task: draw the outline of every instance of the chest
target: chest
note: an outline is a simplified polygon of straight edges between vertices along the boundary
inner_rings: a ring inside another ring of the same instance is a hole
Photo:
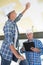
[[[13,25],[12,32],[13,35],[18,35],[19,33],[19,31],[17,25],[15,25],[14,27]]]

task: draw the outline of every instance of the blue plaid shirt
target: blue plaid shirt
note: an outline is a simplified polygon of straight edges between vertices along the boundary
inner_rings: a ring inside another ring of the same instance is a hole
[[[26,57],[26,58],[28,61],[29,65],[41,65],[41,58],[40,57],[42,53],[43,55],[43,46],[41,41],[36,39],[31,40],[34,42],[35,46],[35,48],[38,48],[42,51],[38,53],[36,52],[29,52],[25,51]],[[27,42],[28,42],[28,41],[27,40]]]
[[[17,39],[15,38],[15,34],[16,34],[16,29],[15,29],[15,26],[17,28],[16,22],[19,21],[21,18],[22,17],[22,14],[19,14],[19,16],[12,22],[10,19],[6,22],[3,30],[4,30],[4,36],[5,38],[4,38],[4,41],[3,40],[2,47],[1,47],[1,54],[3,58],[10,61],[12,60],[12,54],[13,54],[10,48],[9,48],[10,45],[14,45],[14,40]],[[17,29],[18,30],[18,29]],[[13,39],[14,39],[14,40]]]

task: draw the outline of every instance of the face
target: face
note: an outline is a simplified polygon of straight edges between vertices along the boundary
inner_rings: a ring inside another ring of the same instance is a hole
[[[11,20],[15,20],[17,15],[15,11],[12,11],[10,14],[10,18]]]
[[[27,33],[27,38],[30,40],[34,39],[33,38],[33,33],[29,33],[28,35]]]

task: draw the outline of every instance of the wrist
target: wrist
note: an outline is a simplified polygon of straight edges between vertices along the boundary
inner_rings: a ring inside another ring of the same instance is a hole
[[[21,55],[20,56],[19,54],[18,59],[21,59]]]
[[[25,8],[25,12],[27,9],[29,8]]]

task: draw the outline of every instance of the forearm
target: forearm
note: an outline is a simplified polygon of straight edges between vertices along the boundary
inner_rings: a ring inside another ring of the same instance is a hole
[[[40,49],[36,48],[31,47],[33,48],[30,49],[34,52],[40,52]]]
[[[26,5],[25,9],[21,12],[23,16],[23,14],[27,11],[26,10],[30,8],[30,4],[29,1]]]
[[[18,58],[20,57],[20,56],[12,44],[10,47],[10,48],[13,54]]]
[[[22,14],[18,14],[20,15],[15,19],[14,23],[15,22],[19,21],[27,9],[30,8],[30,3],[27,3],[25,9],[20,13]]]
[[[22,14],[23,15],[26,11],[27,9],[26,8],[21,12]]]
[[[40,52],[40,49],[39,48],[35,48],[35,52]]]

